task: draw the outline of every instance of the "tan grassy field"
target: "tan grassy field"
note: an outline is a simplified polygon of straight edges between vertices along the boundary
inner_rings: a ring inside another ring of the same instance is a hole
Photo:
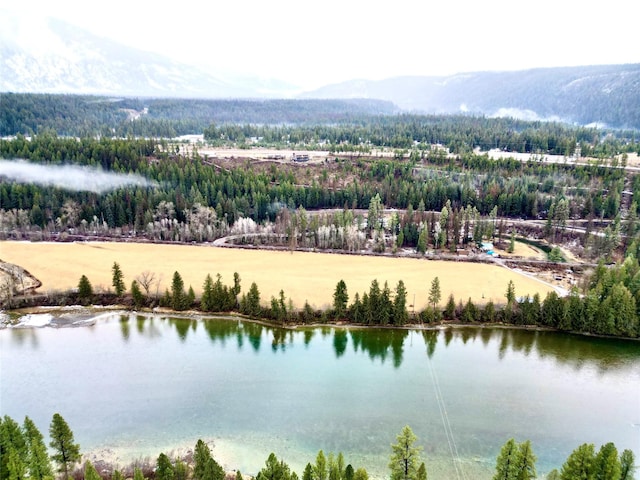
[[[118,262],[124,274],[127,289],[134,278],[144,271],[154,272],[161,279],[160,292],[170,287],[174,270],[180,273],[187,288],[191,284],[198,295],[208,272],[213,276],[220,272],[224,284],[232,284],[234,271],[241,275],[242,292],[246,292],[253,281],[258,285],[263,303],[283,289],[286,297],[292,299],[295,307],[301,307],[306,300],[313,306],[319,308],[329,306],[337,282],[342,279],[346,282],[351,301],[356,292],[368,292],[372,280],[376,277],[382,286],[387,280],[392,291],[401,278],[406,284],[408,304],[412,304],[415,295],[416,310],[425,307],[432,279],[438,275],[441,284],[443,305],[451,292],[457,300],[465,301],[470,297],[474,302],[483,303],[490,299],[497,303],[503,303],[509,279],[514,281],[517,296],[539,292],[543,298],[552,288],[536,280],[495,265],[366,256],[354,256],[313,253],[231,249],[202,246],[188,246],[124,243],[52,243],[0,242],[0,259],[22,266],[43,282],[40,292],[75,288],[82,274],[88,277],[95,290],[111,288],[111,269],[114,262]]]
[[[497,249],[496,247],[496,251],[503,257],[509,258],[510,257],[519,257],[537,260],[545,260],[547,257],[543,251],[536,248],[530,245],[518,241],[514,241],[514,253],[509,253],[505,250]]]

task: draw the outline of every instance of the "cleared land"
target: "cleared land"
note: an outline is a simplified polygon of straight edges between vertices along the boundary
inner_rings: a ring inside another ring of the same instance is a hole
[[[220,272],[224,284],[232,284],[234,271],[240,273],[243,293],[247,291],[252,281],[257,283],[264,303],[283,289],[286,297],[292,299],[295,307],[301,307],[306,300],[313,306],[319,308],[330,305],[336,282],[342,279],[346,282],[351,301],[356,292],[368,292],[372,279],[378,279],[382,288],[386,280],[393,291],[400,278],[406,283],[408,304],[412,304],[415,295],[416,310],[426,306],[428,293],[432,279],[438,275],[441,284],[443,305],[451,292],[457,300],[465,301],[470,297],[474,302],[483,303],[490,300],[502,304],[509,280],[513,280],[517,296],[539,292],[543,298],[551,287],[534,279],[495,265],[397,258],[218,248],[213,247],[125,243],[52,243],[0,242],[0,259],[24,267],[43,283],[40,292],[75,289],[82,274],[87,275],[95,290],[107,290],[111,288],[111,269],[114,262],[118,262],[124,274],[127,289],[135,277],[145,271],[153,272],[160,281],[160,294],[170,287],[173,273],[179,271],[187,288],[191,284],[198,295],[208,272],[213,276]]]

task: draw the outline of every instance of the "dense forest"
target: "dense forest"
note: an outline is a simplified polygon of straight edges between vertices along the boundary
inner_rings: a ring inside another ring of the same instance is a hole
[[[406,149],[419,145],[425,148],[433,144],[445,145],[452,153],[468,152],[478,148],[484,151],[494,148],[517,152],[565,155],[573,155],[578,145],[583,155],[607,158],[618,153],[639,151],[637,131],[607,130],[574,126],[552,122],[531,122],[507,118],[493,118],[459,115],[422,115],[400,114],[390,102],[360,99],[348,100],[216,100],[129,98],[111,98],[92,96],[0,93],[0,136],[29,135],[53,131],[62,136],[100,136],[170,138],[187,134],[203,134],[211,141],[241,145],[250,139],[261,139],[257,144],[306,148],[324,145],[333,149],[383,147]]]
[[[43,435],[27,415],[22,425],[7,415],[0,419],[0,450],[3,459],[0,480],[16,480],[20,479],[49,480],[55,478],[82,480],[123,480],[128,477],[137,480],[225,480],[228,476],[224,469],[213,456],[210,447],[200,439],[187,458],[172,458],[161,452],[155,463],[139,461],[121,470],[100,460],[100,472],[88,459],[81,467],[82,453],[71,429],[60,413],[53,416],[49,429],[50,443],[53,453],[49,456]],[[559,470],[553,469],[546,478],[556,480],[595,479],[618,480],[634,480],[634,453],[627,449],[619,454],[615,444],[609,442],[596,451],[593,444],[584,443],[573,451]],[[326,454],[320,449],[314,461],[307,463],[301,477],[282,459],[271,453],[265,462],[265,466],[252,477],[258,480],[368,480],[369,475],[364,467],[354,467],[346,461],[342,452]],[[391,480],[428,480],[428,459],[424,460],[423,447],[416,444],[418,439],[408,424],[400,431],[391,447],[388,466]],[[502,447],[496,459],[494,480],[531,480],[537,477],[536,458],[530,441],[518,442],[510,438]],[[243,480],[242,472],[235,470],[234,480]]]
[[[0,178],[0,230],[3,238],[45,239],[65,232],[106,236],[136,236],[165,241],[210,241],[231,234],[255,234],[261,225],[274,238],[287,237],[290,243],[303,247],[354,250],[368,238],[376,241],[377,252],[405,247],[455,249],[459,246],[507,235],[505,218],[547,221],[543,235],[555,240],[570,234],[572,221],[587,220],[582,246],[595,257],[608,256],[638,231],[637,205],[630,197],[640,191],[639,177],[605,164],[578,165],[509,159],[497,160],[471,153],[451,157],[442,150],[417,151],[394,158],[365,157],[337,154],[327,157],[321,165],[240,161],[227,165],[194,151],[189,154],[174,153],[167,141],[94,138],[73,139],[44,134],[28,139],[22,136],[0,142],[0,158],[30,161],[3,163]],[[115,173],[118,183],[108,176],[96,191],[73,183],[74,178],[103,172]],[[86,166],[85,170],[68,170],[66,185],[52,182],[63,165]],[[33,181],[21,181],[23,168],[35,165],[43,166]],[[399,209],[389,221],[384,213],[384,209]],[[598,224],[604,227],[604,235],[591,235]]]

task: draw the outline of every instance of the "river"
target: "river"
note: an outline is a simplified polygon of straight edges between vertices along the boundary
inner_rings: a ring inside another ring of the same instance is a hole
[[[614,442],[620,452],[628,447],[640,459],[640,344],[636,342],[584,337],[550,332],[465,327],[436,330],[337,328],[276,329],[245,321],[222,319],[197,320],[113,313],[104,315],[92,325],[79,328],[9,328],[0,330],[0,413],[21,422],[28,414],[46,437],[51,418],[57,411],[67,420],[82,451],[109,451],[119,463],[145,456],[155,459],[160,452],[194,444],[199,437],[213,443],[213,454],[228,468],[255,475],[271,451],[287,462],[300,476],[306,462],[313,462],[318,451],[341,453],[354,468],[365,467],[373,478],[386,478],[390,445],[404,425],[410,425],[421,444],[430,480],[462,478],[490,479],[499,449],[508,439],[531,440],[539,474],[561,466],[571,451],[584,442],[594,443],[597,449],[606,442]]]

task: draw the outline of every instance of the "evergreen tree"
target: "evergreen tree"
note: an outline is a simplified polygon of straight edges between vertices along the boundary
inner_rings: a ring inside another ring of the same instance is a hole
[[[427,247],[426,230],[422,229],[419,234],[416,249],[417,253],[425,254]]]
[[[112,474],[111,480],[126,480],[121,472],[122,471],[115,469]]]
[[[192,308],[195,303],[195,293],[193,287],[190,285],[187,293],[185,303],[186,301],[186,308]]]
[[[369,480],[369,477],[367,472],[364,468],[360,467],[354,473],[354,475],[353,480]]]
[[[205,466],[204,478],[207,480],[225,480],[225,474],[224,470],[212,456],[207,462]]]
[[[327,461],[325,456],[322,450],[320,450],[317,455],[315,464],[313,468],[313,476],[314,480],[327,480],[328,476]]]
[[[28,450],[28,465],[29,477],[34,480],[46,480],[54,478],[47,449],[43,436],[37,428],[31,419],[27,416],[23,422],[24,436]]]
[[[134,473],[133,480],[145,480],[145,478],[142,471],[139,467],[135,467],[134,469]]]
[[[90,461],[86,461],[84,469],[84,480],[102,480],[96,469]]]
[[[450,294],[448,301],[445,307],[445,312],[444,312],[446,320],[455,320],[456,316],[456,307],[455,300],[453,294]]]
[[[91,284],[86,275],[82,275],[79,281],[78,286],[78,297],[82,300],[88,301],[92,298],[93,294],[93,289]]]
[[[237,469],[236,473],[235,480],[243,480],[243,477],[239,469],[238,471]]]
[[[181,276],[176,270],[173,275],[172,283],[171,288],[171,308],[178,311],[187,309],[187,300],[184,288],[184,283]]]
[[[536,469],[535,467],[536,457],[533,453],[530,441],[528,440],[519,444],[519,456],[517,468],[518,472],[516,480],[531,480],[536,478]]]
[[[391,480],[417,480],[420,458],[421,447],[413,446],[417,438],[409,426],[405,426],[396,438],[398,443],[391,445],[392,453],[390,458],[389,467],[391,471]]]
[[[126,289],[124,279],[123,273],[118,263],[114,261],[112,268],[112,284],[114,288],[116,296],[121,297],[124,293]]]
[[[439,277],[435,276],[431,283],[431,287],[429,291],[428,300],[429,304],[433,307],[434,312],[441,300],[442,294],[440,284]]]
[[[260,294],[256,283],[252,282],[248,293],[246,299],[246,314],[253,316],[259,316],[261,311],[260,298]]]
[[[166,454],[162,453],[157,457],[155,475],[156,480],[174,480],[174,469],[170,459]]]
[[[501,449],[496,461],[496,472],[492,480],[518,480],[519,466],[521,462],[520,457],[520,451],[517,444],[513,438],[505,443]]]
[[[616,446],[610,442],[602,446],[595,458],[594,468],[596,480],[600,480],[619,479],[621,472],[621,467]]]
[[[265,467],[260,471],[256,477],[256,480],[293,480],[295,474],[292,474],[288,465],[283,460],[278,460],[274,453],[271,453],[265,463]]]
[[[426,466],[424,462],[422,462],[419,468],[418,468],[416,480],[427,480],[427,473]]]
[[[194,451],[193,462],[194,462],[193,473],[193,480],[210,480],[205,477],[205,473],[207,468],[207,463],[211,457],[211,453],[208,445],[199,439],[196,444]]]
[[[131,293],[135,308],[139,308],[145,305],[145,297],[137,281],[133,280],[131,284]]]
[[[307,463],[303,472],[302,479],[303,480],[313,480],[313,468],[311,464],[312,463]]]
[[[561,480],[593,480],[595,471],[594,465],[595,461],[594,445],[585,443],[573,451],[562,466],[560,474]]]
[[[337,284],[333,296],[333,307],[336,321],[344,318],[346,314],[349,296],[348,296],[346,283],[341,279]]]
[[[60,414],[56,413],[53,416],[49,431],[51,440],[50,445],[53,449],[55,453],[51,457],[54,462],[58,463],[58,472],[65,474],[63,480],[69,479],[70,470],[74,464],[79,462],[81,457],[80,452],[80,446],[74,442],[74,435],[66,422]]]
[[[174,467],[174,480],[187,480],[189,476],[189,468],[187,464],[179,459],[176,459]]]
[[[348,464],[345,469],[344,475],[344,479],[347,480],[353,480],[354,478],[354,470],[351,464]]]
[[[28,463],[28,445],[19,424],[10,417],[6,415],[0,420],[0,461],[0,480],[22,480],[27,473]]]
[[[407,291],[403,281],[399,280],[397,285],[393,302],[393,321],[395,325],[404,325],[408,320],[408,314],[406,306],[407,300]]]
[[[626,448],[622,453],[620,457],[620,463],[621,467],[620,472],[620,480],[633,480],[635,467],[634,455],[632,451]]]
[[[213,303],[213,281],[211,275],[207,274],[203,287],[203,293],[201,299],[201,310],[208,312],[213,311],[214,306]]]

